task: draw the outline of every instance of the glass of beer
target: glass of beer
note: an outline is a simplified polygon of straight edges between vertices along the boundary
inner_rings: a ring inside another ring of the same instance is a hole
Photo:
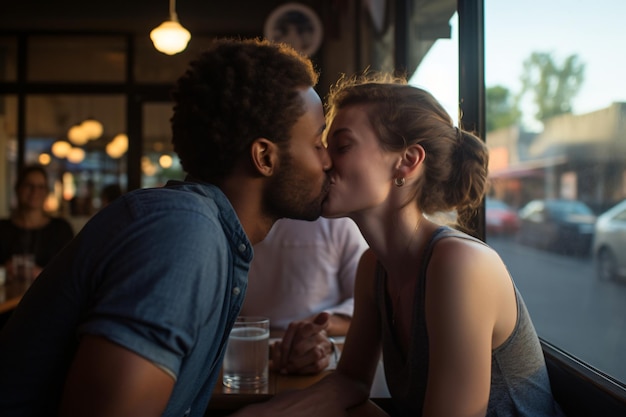
[[[255,391],[266,387],[268,380],[269,346],[269,318],[263,317],[239,316],[236,321],[230,333],[223,363],[223,383],[226,387],[234,389]]]

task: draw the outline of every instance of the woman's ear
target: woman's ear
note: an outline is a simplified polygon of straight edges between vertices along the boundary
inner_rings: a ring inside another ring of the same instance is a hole
[[[415,173],[421,166],[425,158],[425,152],[424,148],[420,145],[415,144],[407,147],[404,151],[401,157],[398,168],[401,177],[408,177]]]
[[[276,168],[279,160],[278,147],[275,143],[265,138],[257,138],[252,144],[250,149],[251,163],[255,170],[260,174],[267,177],[271,176]]]

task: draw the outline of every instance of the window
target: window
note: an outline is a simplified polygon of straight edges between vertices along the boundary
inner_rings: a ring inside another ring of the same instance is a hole
[[[458,82],[459,78],[458,45],[458,14],[455,13],[449,21],[451,32],[449,39],[445,38],[436,40],[434,44],[427,53],[409,81],[410,84],[419,87],[428,91],[440,102],[453,120],[455,125],[458,125],[459,107],[459,87]]]
[[[143,107],[143,122],[144,120],[143,133],[144,138],[143,145],[143,150],[141,162],[142,180],[142,187],[152,187],[164,185],[167,180],[173,179],[183,180],[185,175],[180,164],[178,156],[174,153],[171,141],[171,130],[170,121],[173,111],[173,104],[169,102],[161,103],[145,103]]]
[[[74,223],[75,230],[79,229],[84,221],[100,207],[99,193],[102,188],[111,183],[117,183],[125,187],[126,177],[126,149],[115,155],[111,154],[109,148],[119,134],[124,134],[126,123],[124,97],[119,95],[75,95],[48,94],[44,95],[29,95],[26,99],[26,131],[25,164],[38,163],[45,165],[51,180],[55,181],[54,194],[48,201],[48,210],[61,213]],[[102,132],[83,139],[74,138],[70,131],[74,128],[84,128],[86,119],[96,120],[102,124]],[[62,143],[64,147],[56,148]]]
[[[626,198],[626,85],[623,81],[623,69],[626,64],[626,54],[617,52],[616,46],[626,43],[626,28],[622,21],[626,11],[626,3],[618,0],[600,0],[594,4],[593,17],[585,4],[541,1],[485,0],[485,69],[487,133],[486,141],[490,149],[491,198],[504,202],[515,209],[520,217],[519,230],[504,234],[488,233],[487,240],[502,256],[526,302],[540,337],[621,381],[626,381],[626,281],[600,279],[600,249],[594,247],[594,241],[599,239],[596,222],[599,215]],[[618,247],[626,248],[624,234]]]
[[[52,36],[33,36],[29,38],[28,47],[28,62],[27,77],[28,81],[45,82],[121,82],[125,80],[126,51],[125,40],[120,36],[91,36],[56,35]]]
[[[15,172],[17,157],[17,142],[16,138],[17,118],[17,97],[13,95],[0,95],[0,177],[5,179],[4,184],[0,184],[0,213],[0,217],[5,217],[9,216],[11,203],[13,196],[13,187],[16,179]]]
[[[4,36],[0,36],[0,82],[7,81],[15,81],[17,77],[17,41],[16,37]]]

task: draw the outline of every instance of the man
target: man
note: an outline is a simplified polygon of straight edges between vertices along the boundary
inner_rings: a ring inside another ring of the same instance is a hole
[[[220,371],[225,342],[245,296],[252,245],[263,239],[278,218],[289,217],[311,220],[318,218],[327,190],[327,174],[331,163],[321,138],[325,123],[321,100],[313,88],[318,79],[310,61],[288,47],[257,40],[218,40],[195,60],[178,81],[174,94],[173,145],[188,176],[184,182],[170,182],[163,188],[137,190],[123,195],[98,213],[37,279],[0,335],[0,415],[127,416],[202,416]],[[309,325],[310,332],[319,332],[327,323]]]
[[[301,322],[312,322],[321,311],[329,314],[328,328],[311,337],[315,339],[306,347],[320,345],[331,336],[346,336],[351,320],[354,306],[354,283],[358,262],[367,245],[355,223],[349,218],[328,219],[320,217],[317,221],[306,221],[290,219],[282,219],[276,222],[265,239],[254,246],[254,258],[250,266],[248,291],[240,314],[269,317],[272,330],[285,335],[285,340],[290,340],[290,334],[300,329]],[[301,374],[318,373],[329,366],[333,353],[320,348],[318,357],[307,351],[300,351],[296,345],[288,349],[289,357],[281,361],[282,342],[276,342],[272,347],[272,366],[276,368],[283,364],[285,372]]]

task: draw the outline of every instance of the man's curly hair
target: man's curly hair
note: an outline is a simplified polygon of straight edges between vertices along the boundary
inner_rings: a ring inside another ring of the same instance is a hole
[[[282,149],[289,138],[290,130],[300,116],[304,114],[303,101],[299,94],[299,89],[316,86],[318,75],[309,59],[288,46],[258,39],[218,39],[192,63],[184,75],[178,80],[173,95],[175,103],[172,121],[173,145],[185,171],[195,177],[210,182],[223,178],[229,174],[237,159],[248,150],[251,143],[260,136],[278,143]]]

